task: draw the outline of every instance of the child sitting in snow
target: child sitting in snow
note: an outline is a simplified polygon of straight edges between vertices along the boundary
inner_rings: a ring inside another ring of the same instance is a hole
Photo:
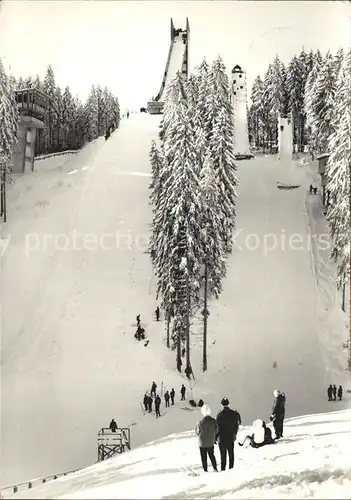
[[[258,448],[268,444],[272,444],[276,441],[272,438],[272,433],[270,428],[266,426],[265,422],[260,419],[258,419],[253,422],[252,430],[252,434],[245,437],[243,443],[239,443],[239,446],[243,446],[248,439],[249,441],[249,445],[254,448]]]

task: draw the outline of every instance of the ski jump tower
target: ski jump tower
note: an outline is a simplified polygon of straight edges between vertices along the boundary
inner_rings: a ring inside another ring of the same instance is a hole
[[[150,114],[161,114],[163,109],[167,85],[171,80],[175,78],[177,72],[179,71],[184,78],[188,77],[189,57],[189,48],[190,30],[188,18],[186,18],[186,29],[184,30],[174,28],[173,20],[171,17],[171,39],[164,73],[160,89],[156,97],[147,104],[147,109]]]
[[[248,132],[247,111],[247,96],[246,77],[245,73],[239,65],[237,65],[232,69],[231,76],[231,99],[233,114],[234,140],[234,150],[235,158],[239,160],[252,158],[253,156],[250,152]]]

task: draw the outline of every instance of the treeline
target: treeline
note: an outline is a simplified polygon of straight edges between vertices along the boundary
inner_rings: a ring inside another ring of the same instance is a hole
[[[333,110],[337,76],[344,56],[344,52],[341,48],[334,57],[329,51],[324,57],[319,50],[306,53],[303,49],[299,55],[295,55],[286,67],[278,56],[271,62],[262,78],[259,74],[252,85],[251,97],[252,103],[249,109],[248,119],[250,140],[251,144],[258,148],[271,149],[273,143],[277,142],[277,132],[278,116],[291,114],[293,122],[293,140],[297,151],[302,152],[307,144],[313,152],[326,152],[327,140],[331,132],[330,125],[330,116]]]
[[[185,372],[189,378],[192,371],[190,357],[190,319],[196,310],[202,311],[204,322],[204,346],[206,346],[207,296],[218,297],[222,290],[222,281],[226,274],[226,260],[232,249],[232,234],[235,226],[236,178],[236,167],[234,162],[232,112],[230,100],[230,87],[224,64],[219,57],[210,67],[204,60],[197,71],[185,80],[178,74],[168,88],[159,136],[161,145],[152,144],[150,155],[152,170],[152,181],[150,187],[150,196],[153,208],[152,235],[150,241],[150,252],[157,278],[157,296],[161,299],[167,322],[167,346],[177,350],[177,369],[181,371],[181,352],[186,350],[186,365]],[[204,349],[203,370],[207,368],[206,350]]]
[[[259,148],[266,148],[277,140],[277,131],[278,115],[291,113],[293,124],[293,139],[300,153],[306,144],[314,159],[315,154],[330,153],[326,169],[328,204],[327,216],[331,239],[331,249],[330,256],[337,264],[337,287],[345,286],[350,279],[350,243],[351,235],[350,204],[351,148],[351,51],[340,50],[333,56],[329,51],[323,57],[319,50],[307,54],[303,51],[298,55],[293,57],[288,66],[284,66],[277,56],[269,66],[263,78],[259,76],[254,80],[251,96],[252,102],[249,112],[249,130],[251,143]]]
[[[12,86],[17,90],[31,88],[36,88],[44,92],[48,100],[46,113],[44,119],[45,128],[38,130],[36,141],[36,155],[79,149],[87,143],[104,134],[109,127],[115,129],[119,126],[120,118],[120,109],[118,100],[106,86],[103,90],[99,85],[93,85],[87,100],[84,105],[77,96],[73,96],[68,85],[63,91],[56,83],[52,67],[48,66],[44,81],[40,80],[39,76],[26,78],[12,79]]]

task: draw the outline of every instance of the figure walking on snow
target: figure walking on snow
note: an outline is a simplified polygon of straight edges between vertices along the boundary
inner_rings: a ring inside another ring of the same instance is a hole
[[[273,423],[273,425],[276,435],[276,439],[280,439],[283,435],[283,426],[285,415],[285,400],[286,402],[285,394],[280,392],[279,390],[274,390],[273,393],[275,398],[273,404],[272,409],[272,413],[270,418]]]
[[[153,381],[151,388],[151,397],[153,393],[154,394],[156,398],[156,394],[157,384]]]
[[[169,393],[167,390],[164,395],[165,403],[165,407],[170,407],[169,401],[170,397]]]
[[[152,413],[152,409],[153,399],[151,396],[148,396],[148,409],[149,413]]]
[[[156,321],[159,321],[160,317],[160,310],[158,305],[155,311]]]
[[[309,193],[312,194],[313,190],[313,188],[312,183],[309,188]]]
[[[155,406],[156,418],[160,417],[161,416],[160,413],[160,409],[161,399],[158,394],[155,399]]]
[[[180,392],[181,394],[181,401],[184,401],[185,399],[186,388],[185,388],[184,384],[182,384]]]
[[[137,325],[139,327],[141,322],[140,318],[140,314],[139,313],[136,317]]]
[[[328,401],[332,401],[333,397],[333,386],[330,384],[327,390],[328,400]]]
[[[333,401],[336,401],[337,391],[336,385],[334,383],[333,388]]]
[[[337,396],[338,394],[339,401],[343,400],[342,399],[343,393],[343,389],[341,385],[340,385],[338,389]]]
[[[144,408],[146,412],[148,411],[149,407],[149,396],[146,394],[145,393],[143,400]]]
[[[214,453],[214,445],[216,441],[216,437],[218,432],[218,426],[217,422],[214,418],[210,416],[211,411],[208,405],[203,405],[201,411],[203,418],[197,422],[195,431],[199,438],[199,446],[201,459],[203,468],[206,473],[208,470],[207,456],[209,456],[214,471],[218,472],[216,460]]]
[[[173,405],[174,405],[175,391],[173,387],[170,393],[171,403]]]
[[[216,419],[218,424],[218,432],[217,436],[221,457],[221,469],[223,472],[226,468],[226,458],[228,453],[229,461],[229,469],[234,468],[234,445],[241,422],[241,417],[238,411],[232,410],[229,406],[229,401],[226,397],[221,400],[222,409],[218,414]]]

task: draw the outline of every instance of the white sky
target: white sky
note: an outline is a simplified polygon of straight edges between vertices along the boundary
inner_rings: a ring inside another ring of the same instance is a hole
[[[258,73],[263,73],[277,52],[285,63],[304,46],[306,51],[319,48],[323,53],[329,49],[334,53],[340,46],[349,47],[351,42],[351,3],[339,1],[204,1],[145,1],[25,0],[3,0],[0,4],[0,54],[6,69],[17,77],[39,74],[43,78],[48,64],[53,66],[57,83],[62,87],[68,86],[84,100],[92,84],[107,85],[119,98],[122,107],[137,108],[158,92],[164,70],[170,39],[170,18],[173,17],[175,27],[185,28],[185,19],[187,15],[190,23],[190,69],[199,64],[205,55],[209,62],[218,55],[222,56],[228,69],[238,63],[246,70],[249,86]]]

